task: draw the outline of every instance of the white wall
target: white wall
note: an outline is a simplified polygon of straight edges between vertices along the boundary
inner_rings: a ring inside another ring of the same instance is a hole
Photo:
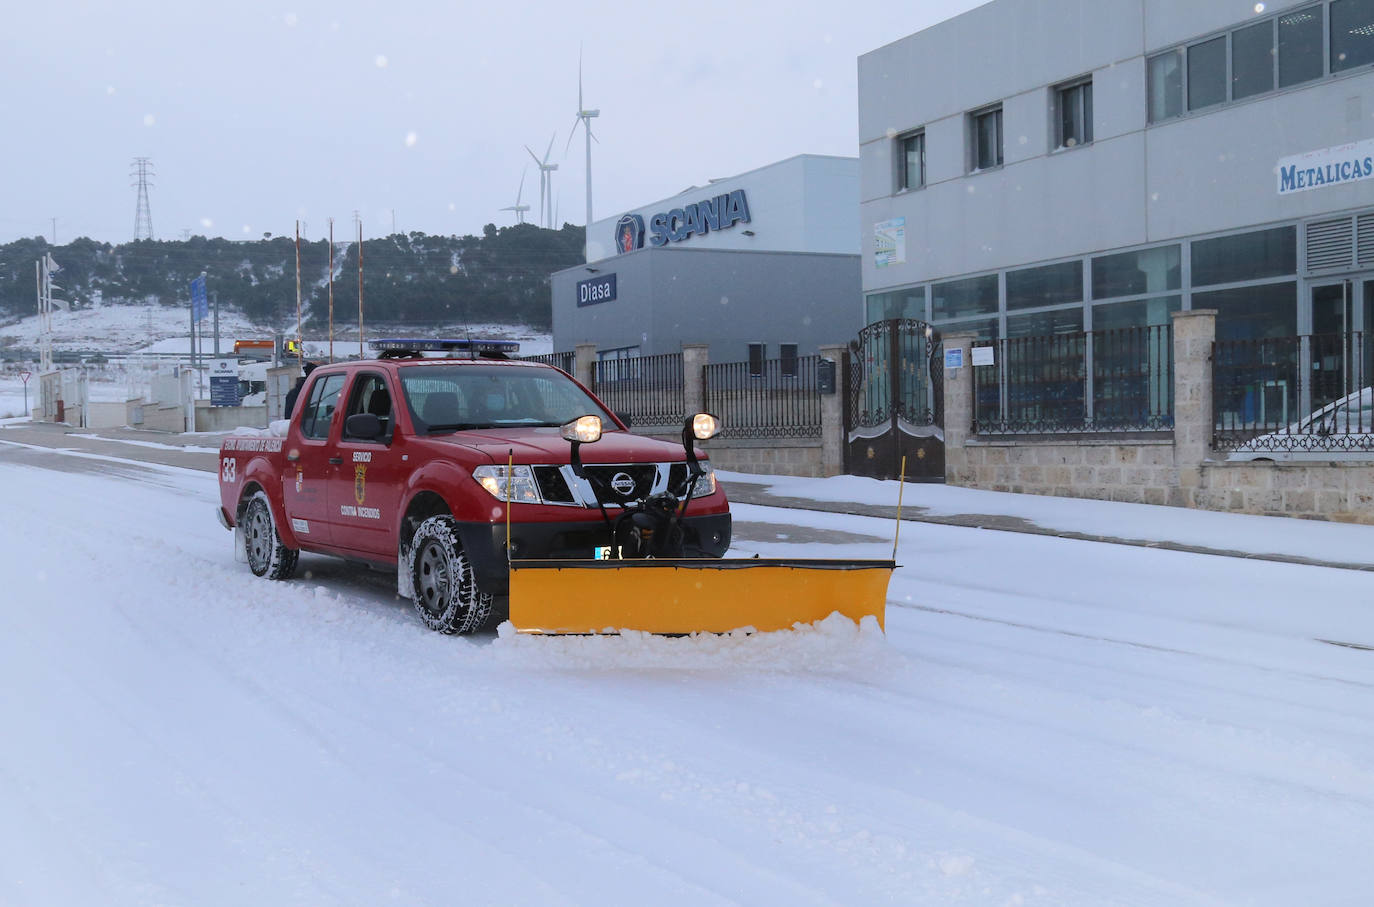
[[[652,215],[741,189],[745,190],[751,217],[749,224],[736,223],[732,227],[668,244],[668,248],[719,249],[855,254],[858,250],[858,161],[852,158],[800,155],[765,167],[691,189],[669,198],[593,222],[588,233],[588,263],[615,257],[614,231],[623,214],[638,213],[645,220],[645,248],[649,248],[649,228]],[[744,230],[751,230],[754,236],[745,236]]]
[[[1374,205],[1374,179],[1278,197],[1274,170],[1281,157],[1374,137],[1374,71],[1368,68],[1152,125],[1146,123],[1146,52],[1256,19],[1255,0],[999,0],[859,58],[861,253],[865,292],[1197,235],[1251,227]],[[1091,71],[1094,91],[1094,143],[1080,148],[1053,150],[1053,87],[1060,82]],[[967,113],[992,101],[1003,103],[1004,166],[985,173],[967,174]],[[922,126],[926,131],[927,188],[895,193],[896,135]],[[907,263],[876,269],[873,225],[899,216],[906,219]],[[1283,0],[1264,4],[1264,17],[1301,4]]]

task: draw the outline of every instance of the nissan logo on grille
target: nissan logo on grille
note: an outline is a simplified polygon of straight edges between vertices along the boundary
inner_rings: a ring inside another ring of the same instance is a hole
[[[621,472],[614,475],[610,484],[611,488],[618,494],[624,496],[628,496],[634,492],[636,487],[635,480],[628,473]]]

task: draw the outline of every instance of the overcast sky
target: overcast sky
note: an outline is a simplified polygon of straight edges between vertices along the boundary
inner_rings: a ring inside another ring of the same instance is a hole
[[[189,232],[240,239],[292,233],[298,217],[308,238],[322,238],[333,216],[336,240],[355,236],[355,210],[369,238],[397,230],[447,234],[480,233],[484,224],[510,225],[522,177],[526,220],[539,223],[540,179],[525,144],[543,156],[552,136],[553,194],[559,222],[585,223],[585,161],[582,134],[567,145],[577,110],[579,44],[585,107],[602,111],[592,123],[593,218],[600,218],[801,153],[857,156],[857,56],[976,6],[983,0],[915,0],[905,3],[697,0],[680,4],[588,2],[296,2],[39,2],[9,3],[0,40],[0,114],[5,124],[0,241],[41,234],[62,244],[82,235],[117,243],[134,237],[136,195],[131,176],[133,158],[149,157],[155,173],[149,199],[154,237],[169,240]]]

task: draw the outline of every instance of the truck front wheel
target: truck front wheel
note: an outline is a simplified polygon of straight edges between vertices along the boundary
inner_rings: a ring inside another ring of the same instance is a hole
[[[435,516],[424,520],[416,530],[409,548],[408,568],[413,588],[412,599],[421,618],[430,629],[446,634],[469,633],[482,628],[490,619],[493,603],[492,596],[478,590],[470,561],[460,542],[455,521],[448,516]]]
[[[296,566],[300,551],[286,547],[277,531],[269,502],[264,492],[258,490],[249,500],[240,523],[243,534],[244,550],[250,568],[254,575],[275,580],[289,579]]]

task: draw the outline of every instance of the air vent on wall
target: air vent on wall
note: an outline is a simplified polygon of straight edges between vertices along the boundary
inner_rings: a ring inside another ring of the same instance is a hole
[[[1349,216],[1337,219],[1310,223],[1306,225],[1306,262],[1308,271],[1354,267],[1354,250],[1353,221]]]
[[[1365,267],[1374,264],[1374,213],[1367,213],[1356,216],[1356,253],[1358,266]]]

